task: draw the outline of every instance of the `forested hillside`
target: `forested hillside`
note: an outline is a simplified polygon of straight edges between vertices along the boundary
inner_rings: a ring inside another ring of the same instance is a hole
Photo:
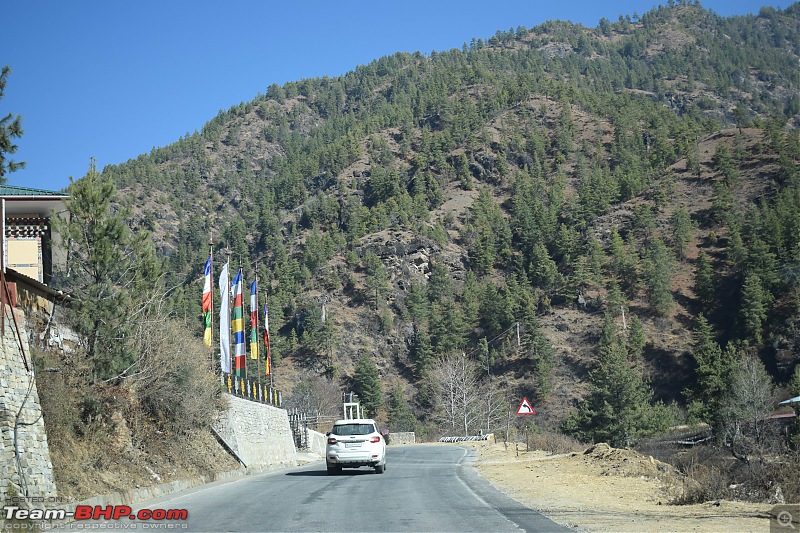
[[[190,320],[200,339],[201,270],[213,239],[217,267],[225,262],[224,248],[250,281],[256,272],[269,295],[275,377],[290,398],[300,375],[339,380],[342,390],[357,390],[366,406],[397,430],[435,431],[444,424],[457,432],[487,430],[504,421],[509,402],[527,395],[540,413],[537,423],[581,437],[626,444],[682,421],[704,421],[724,427],[723,407],[744,368],[763,373],[788,396],[800,394],[800,186],[799,3],[782,11],[764,7],[757,16],[723,18],[695,3],[671,1],[648,12],[600,20],[595,29],[562,21],[499,31],[489,39],[472,39],[460,48],[425,55],[400,53],[373,61],[340,77],[307,79],[267,88],[264,94],[219,113],[198,132],[103,172],[118,187],[121,205],[131,210],[133,231],[150,231],[164,260],[171,315]],[[472,368],[473,403],[445,405],[441,400],[447,369]]]

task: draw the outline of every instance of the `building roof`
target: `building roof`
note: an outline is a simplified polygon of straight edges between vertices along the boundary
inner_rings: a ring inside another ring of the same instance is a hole
[[[793,418],[797,416],[795,412],[791,412],[793,413],[782,413],[776,414],[766,417],[767,419],[772,420],[782,419]]]
[[[8,268],[6,272],[6,278],[7,280],[23,284],[36,289],[61,302],[67,302],[71,300],[70,296],[62,291],[54,289],[28,276],[13,269]]]
[[[800,401],[800,396],[796,396],[798,397],[791,398],[787,400],[780,402],[781,406],[782,405],[793,403],[799,403]]]
[[[14,197],[39,198],[44,199],[49,198],[57,199],[69,197],[66,193],[26,187],[7,185],[0,185],[0,197]]]

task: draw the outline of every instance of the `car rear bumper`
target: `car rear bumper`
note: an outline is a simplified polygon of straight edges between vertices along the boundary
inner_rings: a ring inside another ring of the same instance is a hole
[[[327,461],[327,466],[332,467],[350,468],[354,468],[364,466],[374,467],[380,464],[382,462],[378,459],[362,460],[350,460],[352,459],[337,460],[333,461],[328,458]]]
[[[382,455],[370,452],[364,452],[360,453],[328,453],[326,457],[326,461],[329,466],[353,467],[364,466],[375,466],[383,462],[383,457]]]

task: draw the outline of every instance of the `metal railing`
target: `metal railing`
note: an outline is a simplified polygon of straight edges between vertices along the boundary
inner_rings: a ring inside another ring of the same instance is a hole
[[[308,434],[308,428],[321,433],[327,433],[336,419],[335,416],[320,415],[319,413],[296,408],[291,408],[287,410],[289,421],[297,450],[305,450],[309,449]]]
[[[257,380],[247,379],[223,372],[221,377],[222,383],[229,394],[252,401],[282,408],[283,404],[282,394],[280,390],[270,387],[268,383],[262,383]]]

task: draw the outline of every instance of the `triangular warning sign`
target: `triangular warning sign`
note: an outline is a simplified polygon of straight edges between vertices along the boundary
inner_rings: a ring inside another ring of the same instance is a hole
[[[532,415],[536,414],[536,412],[527,398],[528,397],[524,397],[518,408],[516,412],[517,415]]]

